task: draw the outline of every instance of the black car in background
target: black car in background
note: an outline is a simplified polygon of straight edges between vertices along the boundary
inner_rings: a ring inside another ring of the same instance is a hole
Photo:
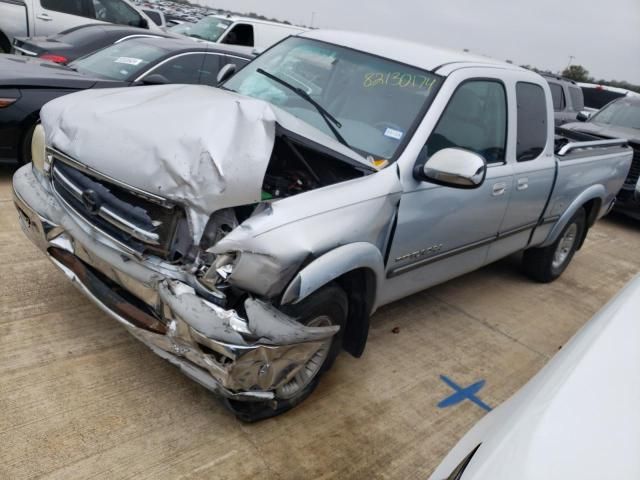
[[[140,28],[111,24],[89,24],[75,27],[48,37],[15,37],[12,53],[45,59],[62,64],[66,64],[83,56],[108,46],[130,38],[149,37],[167,37],[165,35]]]
[[[239,70],[255,56],[250,48],[202,43],[181,39],[157,38],[134,38],[110,46],[63,66],[36,58],[12,55],[0,55],[0,162],[31,162],[30,144],[33,131],[39,120],[39,112],[44,104],[63,95],[92,88],[127,87],[141,88],[145,85],[173,83],[217,86],[217,76],[223,65],[232,64]]]
[[[634,96],[625,96],[611,102],[584,122],[577,122],[564,125],[560,128],[589,135],[583,140],[615,138],[622,138],[627,139],[634,152],[631,168],[622,188],[617,197],[615,209],[640,221],[640,97]]]

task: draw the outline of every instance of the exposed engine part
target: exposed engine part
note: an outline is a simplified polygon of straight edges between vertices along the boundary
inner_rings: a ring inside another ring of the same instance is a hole
[[[217,211],[210,217],[200,242],[200,247],[205,251],[223,238],[229,233],[236,228],[239,224],[235,211],[231,208],[228,208]]]
[[[363,175],[364,172],[308,146],[299,143],[283,135],[276,138],[273,153],[263,183],[263,199],[266,200],[289,197],[307,191],[326,186]]]

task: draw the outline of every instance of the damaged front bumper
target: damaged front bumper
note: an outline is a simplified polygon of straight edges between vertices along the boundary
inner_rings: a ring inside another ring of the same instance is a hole
[[[130,333],[152,349],[157,354],[180,368],[185,374],[214,392],[228,398],[249,401],[268,401],[276,397],[275,391],[293,378],[323,345],[337,333],[339,326],[306,327],[265,302],[249,297],[244,301],[245,319],[233,310],[226,310],[208,301],[197,293],[197,280],[185,270],[151,257],[140,260],[129,255],[63,204],[50,187],[47,178],[38,179],[29,164],[17,171],[13,178],[14,200],[24,232],[78,288],[104,311],[125,326]]]

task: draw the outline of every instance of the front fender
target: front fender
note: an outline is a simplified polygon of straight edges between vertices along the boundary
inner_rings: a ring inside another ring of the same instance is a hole
[[[323,286],[349,272],[364,268],[373,272],[375,279],[373,298],[377,298],[377,288],[382,284],[384,277],[384,261],[381,253],[378,248],[368,242],[355,242],[335,248],[313,261],[298,273],[289,284],[283,294],[282,304],[296,304]]]
[[[544,242],[539,246],[544,247],[549,246],[555,242],[568,223],[580,208],[592,200],[598,200],[603,203],[607,194],[604,186],[600,184],[592,185],[575,198],[556,222]],[[594,220],[598,218],[598,214],[595,215]]]

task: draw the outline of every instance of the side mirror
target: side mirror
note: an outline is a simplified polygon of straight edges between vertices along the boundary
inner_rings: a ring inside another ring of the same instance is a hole
[[[470,151],[458,148],[446,148],[437,152],[422,165],[418,164],[414,172],[414,177],[421,181],[426,181],[440,185],[456,188],[469,189],[477,188],[482,185],[485,179],[487,170],[486,161],[481,155]]]
[[[591,118],[592,114],[592,112],[585,111],[583,110],[578,113],[576,118],[577,118],[578,121],[585,122]]]
[[[166,77],[160,74],[151,74],[143,78],[138,84],[145,85],[162,85],[171,83]]]
[[[221,68],[217,76],[217,80],[218,84],[222,83],[231,77],[237,70],[237,66],[232,63],[228,63]]]

